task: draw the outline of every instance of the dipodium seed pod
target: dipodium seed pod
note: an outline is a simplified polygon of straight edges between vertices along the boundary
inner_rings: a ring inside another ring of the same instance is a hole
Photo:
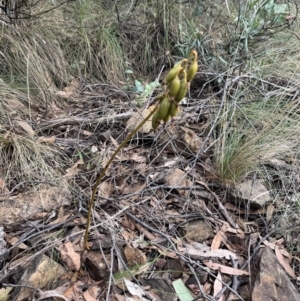
[[[185,96],[187,91],[187,74],[185,70],[182,70],[180,76],[181,76],[180,83],[180,87],[178,92],[175,97],[174,101],[178,104]]]
[[[177,94],[180,88],[180,80],[178,74],[177,74],[172,81],[172,82],[169,83],[167,87],[168,87],[168,91],[169,97],[174,98]],[[180,68],[182,69],[179,69],[178,73],[182,71],[184,69]]]
[[[170,109],[167,114],[163,120],[165,125],[167,123],[170,117]],[[171,108],[172,103],[170,106]]]
[[[154,131],[158,128],[159,124],[159,120],[157,112],[156,111],[152,117],[152,127]]]
[[[170,105],[170,99],[169,101],[168,97],[165,97],[160,103],[158,109],[157,108],[157,113],[159,120],[164,120],[166,117],[169,111]]]
[[[163,81],[163,84],[167,84],[171,82],[175,77],[178,73],[181,68],[186,68],[188,61],[188,59],[183,59],[171,69]]]
[[[178,104],[174,102],[172,102],[170,106],[169,114],[172,118],[176,116],[178,112]]]
[[[190,63],[187,69],[187,78],[188,86],[194,77],[198,69],[198,61],[197,63],[198,56],[197,52],[194,50],[192,50],[189,56]]]

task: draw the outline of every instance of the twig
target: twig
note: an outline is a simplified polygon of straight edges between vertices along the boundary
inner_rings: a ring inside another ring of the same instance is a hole
[[[223,215],[231,226],[236,229],[237,228],[238,228],[237,224],[233,221],[229,214],[227,210],[223,205],[218,196],[203,182],[200,183],[213,195],[217,202],[222,215]]]
[[[240,284],[240,282],[237,275],[233,275],[232,284],[232,290],[229,295],[227,299],[228,301],[231,300],[235,300],[235,296],[233,296],[237,293],[233,293],[233,291],[236,292]],[[230,256],[232,263],[233,267],[237,269],[238,267],[238,260],[237,258],[233,258],[233,256]],[[217,299],[221,297],[223,293],[220,292],[216,297]]]
[[[278,231],[278,227],[276,226],[275,228],[263,237],[260,240],[257,245],[254,249],[251,255],[247,260],[242,266],[241,269],[244,270],[248,265],[253,258],[255,256],[259,249],[262,243],[267,239],[273,234]],[[284,227],[283,229],[290,228],[288,227]]]
[[[187,265],[189,268],[191,272],[194,276],[197,283],[200,291],[201,293],[201,295],[196,297],[191,301],[196,301],[198,299],[203,297],[204,298],[208,300],[215,301],[215,299],[213,297],[209,296],[208,295],[204,293],[203,288],[198,278],[194,269],[190,263],[187,263]]]
[[[36,226],[25,234],[25,236],[20,238],[13,246],[7,249],[6,250],[2,255],[1,253],[0,260],[2,260],[6,256],[15,248],[22,243],[23,243],[28,240],[33,238],[38,235],[40,235],[43,233],[48,232],[55,229],[59,228],[66,225],[66,223],[67,223],[73,220],[79,216],[74,216],[67,219],[67,220],[57,224],[49,225],[42,225]],[[31,235],[31,234],[34,230],[38,230],[38,232]],[[42,230],[38,229],[41,228],[42,228]],[[71,225],[67,225],[68,227]]]
[[[19,287],[23,288],[21,287],[29,288],[41,293],[43,291],[38,288],[36,288],[30,285],[22,284],[23,285],[18,284],[2,283],[3,287],[12,287],[17,288],[15,287]]]

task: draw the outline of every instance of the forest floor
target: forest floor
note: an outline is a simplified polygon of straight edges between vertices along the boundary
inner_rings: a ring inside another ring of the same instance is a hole
[[[298,7],[291,1],[226,1],[226,10],[223,1],[179,1],[175,6],[172,0],[129,1],[100,1],[36,0],[27,5],[1,7],[0,83],[0,301],[47,300],[165,301],[226,300],[263,301],[267,300],[300,301],[300,182],[299,97],[300,67]],[[114,158],[100,182],[99,176],[119,146],[154,107],[154,97],[163,91],[161,83],[167,71],[192,50],[197,49],[199,68],[185,99],[181,101],[178,115],[153,132],[151,120],[147,121]],[[84,239],[93,189],[96,193],[86,245]],[[4,1],[6,6],[14,2]]]
[[[192,96],[182,103],[179,114],[174,121],[161,126],[157,132],[151,131],[151,120],[131,140],[114,159],[105,176],[98,187],[89,237],[89,251],[85,250],[83,238],[87,220],[87,211],[92,188],[100,172],[114,151],[145,115],[141,107],[136,107],[136,112],[132,111],[133,95],[114,86],[98,83],[86,85],[74,79],[71,85],[60,92],[61,96],[67,98],[69,105],[67,109],[51,108],[43,118],[33,117],[34,122],[19,121],[18,128],[23,135],[35,134],[35,140],[61,149],[75,163],[62,174],[61,183],[40,181],[34,188],[28,190],[26,183],[18,183],[10,192],[2,179],[2,188],[0,214],[3,222],[1,256],[3,266],[1,274],[2,293],[18,300],[26,300],[36,293],[39,299],[50,298],[62,298],[66,300],[77,300],[81,295],[86,300],[166,299],[171,300],[191,300],[198,296],[207,300],[251,300],[254,289],[264,292],[263,297],[269,294],[266,283],[258,285],[255,275],[263,282],[263,276],[259,273],[262,254],[269,249],[285,271],[274,263],[268,269],[273,277],[283,272],[296,281],[300,278],[297,270],[289,265],[295,260],[286,248],[286,240],[278,235],[279,227],[271,223],[275,208],[269,192],[259,179],[249,178],[233,188],[218,181],[213,166],[213,150],[205,151],[215,141],[207,135],[217,102],[211,104],[211,99],[217,99],[214,95],[203,97],[196,85],[192,87]],[[274,167],[280,163],[273,161]]]

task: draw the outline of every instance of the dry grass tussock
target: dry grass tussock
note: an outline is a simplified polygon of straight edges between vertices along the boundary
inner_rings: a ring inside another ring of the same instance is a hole
[[[12,129],[12,131],[6,133],[0,137],[1,145],[0,151],[1,161],[0,168],[3,179],[9,187],[25,182],[29,186],[44,182],[48,183],[57,184],[61,183],[61,176],[64,172],[64,167],[66,166],[67,158],[63,156],[60,150],[45,144],[41,144],[31,137],[26,137],[14,134]]]
[[[300,104],[298,99],[292,102],[285,104],[280,97],[269,101],[268,103],[261,99],[254,105],[253,103],[247,105],[237,104],[233,104],[222,117],[222,131],[219,136],[215,152],[215,163],[221,181],[235,183],[241,181],[254,172],[264,173],[262,167],[267,164],[271,159],[279,159],[288,160],[297,154],[300,146],[299,140],[297,138],[299,127],[298,117]]]

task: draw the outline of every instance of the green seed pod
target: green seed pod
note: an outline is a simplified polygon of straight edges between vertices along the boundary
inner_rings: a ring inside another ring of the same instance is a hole
[[[163,84],[167,84],[171,82],[175,77],[178,73],[181,68],[185,69],[187,65],[188,61],[188,59],[183,59],[171,69],[163,81]]]
[[[194,50],[192,50],[189,56],[189,60],[190,62],[187,71],[187,78],[188,88],[190,85],[190,83],[194,77],[198,69],[198,61],[197,63],[198,56],[197,52]]]
[[[170,106],[169,114],[172,118],[176,116],[178,112],[178,104],[174,102],[172,102]]]
[[[154,131],[157,129],[160,123],[159,122],[158,114],[157,114],[158,112],[156,111],[152,117],[152,127]]]
[[[180,87],[178,92],[175,97],[174,101],[178,104],[185,96],[187,91],[187,74],[185,70],[182,70],[180,75],[181,77],[180,83]]]
[[[177,74],[172,81],[168,85],[168,91],[169,97],[174,98],[177,94],[180,88],[180,80],[178,74]],[[182,71],[184,69],[180,68],[182,69],[179,69],[178,73]]]
[[[169,101],[168,97],[165,97],[160,103],[158,109],[157,108],[157,113],[159,120],[164,120],[166,117],[169,111],[170,105],[170,99]]]
[[[165,125],[167,123],[170,117],[170,109],[167,114],[163,120]],[[172,103],[170,106],[171,108]]]

